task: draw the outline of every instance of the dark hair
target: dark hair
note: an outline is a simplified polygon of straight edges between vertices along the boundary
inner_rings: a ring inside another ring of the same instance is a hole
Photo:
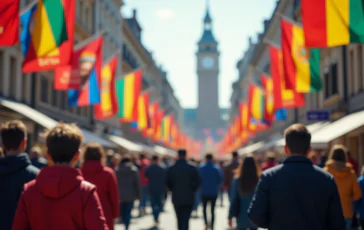
[[[238,152],[234,151],[233,153],[232,151],[232,156],[233,158],[237,158],[238,156]]]
[[[121,163],[122,164],[130,163],[131,162],[131,158],[127,156],[126,156],[122,158]]]
[[[145,154],[142,153],[139,155],[140,159],[145,159],[146,158]]]
[[[332,160],[345,163],[347,162],[347,152],[346,148],[342,145],[334,145],[331,150],[329,159]]]
[[[286,145],[290,151],[291,153],[303,155],[307,155],[308,152],[310,148],[311,136],[310,132],[307,129],[304,125],[300,124],[294,124],[287,128],[284,133]]]
[[[245,195],[249,194],[254,191],[255,188],[258,183],[260,175],[260,170],[256,161],[252,155],[247,155],[242,161],[237,171],[238,181],[238,188],[239,192],[241,195]]]
[[[205,157],[205,159],[209,161],[213,160],[213,154],[209,153],[207,153]]]
[[[159,156],[157,155],[153,155],[152,157],[152,161],[158,161],[159,160]]]
[[[79,128],[74,124],[59,123],[59,124],[48,132],[46,136],[46,143],[48,150],[49,155],[51,156],[54,163],[69,163],[73,158],[78,151],[83,140],[82,134]]]
[[[187,156],[187,151],[184,149],[179,149],[178,152],[178,156],[184,158]]]
[[[103,147],[98,143],[93,142],[86,145],[85,145],[84,149],[83,158],[83,162],[90,161],[88,160],[98,161],[102,161],[104,164],[106,160],[106,154]]]
[[[25,125],[22,121],[16,120],[11,121],[7,122],[1,126],[1,137],[4,148],[8,151],[13,150],[17,150],[25,139],[27,139],[27,129]]]

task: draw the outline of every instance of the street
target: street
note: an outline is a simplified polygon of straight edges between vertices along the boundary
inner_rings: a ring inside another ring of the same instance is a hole
[[[160,230],[177,230],[176,220],[175,215],[172,204],[168,201],[165,208],[165,212],[161,214],[160,219]],[[219,201],[217,204],[215,216],[215,230],[231,230],[228,226],[227,218],[228,214],[227,195],[224,199],[224,207],[220,207]],[[145,217],[139,218],[133,218],[132,223],[129,230],[150,230],[153,226],[153,218],[151,214],[151,210],[149,208],[148,213]],[[204,230],[204,226],[202,212],[202,208],[200,205],[199,212],[199,218],[190,218],[190,230]],[[124,225],[117,225],[116,230],[124,230]],[[134,217],[137,216],[137,212],[138,211],[134,210],[133,215]]]

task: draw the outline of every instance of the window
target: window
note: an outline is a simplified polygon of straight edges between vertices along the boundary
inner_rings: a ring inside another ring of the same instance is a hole
[[[358,77],[358,83],[357,88],[358,86],[358,90],[360,93],[363,89],[363,83],[364,79],[363,72],[363,46],[360,44],[358,44],[358,74],[357,79]]]
[[[22,77],[22,99],[24,102],[27,97],[28,99],[28,85],[30,81],[28,80],[30,80],[29,77],[32,77],[27,74],[24,74],[23,72]]]
[[[48,81],[47,77],[43,76],[41,76],[41,102],[48,103]]]
[[[57,99],[58,94],[57,96],[57,91],[53,89],[51,89],[52,101],[52,106],[57,107],[57,101],[58,97]]]
[[[9,84],[10,82],[9,89],[9,95],[11,98],[15,98],[16,93],[16,89],[17,71],[17,59],[15,57],[11,57],[10,60],[10,75]]]
[[[67,92],[65,91],[59,91],[60,97],[60,106],[61,110],[65,110],[66,109],[66,105],[67,101],[66,102]]]
[[[337,63],[333,63],[330,65],[330,69],[326,69],[324,75],[325,99],[326,99],[337,94],[338,94],[338,74]]]
[[[350,88],[349,92],[351,95],[355,93],[355,71],[354,64],[355,66],[354,59],[354,51],[352,50],[350,50],[349,55],[349,76]]]

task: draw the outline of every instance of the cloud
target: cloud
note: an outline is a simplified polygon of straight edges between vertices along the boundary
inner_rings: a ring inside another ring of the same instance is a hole
[[[161,19],[169,19],[174,17],[175,15],[175,13],[170,9],[158,9],[157,12],[157,16]]]

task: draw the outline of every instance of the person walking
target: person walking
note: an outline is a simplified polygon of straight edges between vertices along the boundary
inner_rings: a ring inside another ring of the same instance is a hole
[[[236,172],[236,176],[233,182],[232,189],[231,202],[229,210],[229,223],[230,229],[232,226],[232,218],[236,216],[237,228],[239,230],[245,230],[249,229],[251,230],[255,230],[258,228],[248,219],[248,209],[253,197],[255,189],[258,183],[260,175],[260,169],[257,162],[252,155],[248,155],[244,157],[244,158],[240,166]]]
[[[13,220],[17,207],[20,194],[22,193],[24,184],[36,178],[39,171],[39,169],[33,166],[27,153],[25,153],[27,138],[27,129],[24,123],[18,120],[14,120],[3,124],[0,132],[1,134],[1,142],[6,152],[6,156],[0,158],[0,229],[5,230],[10,230],[12,227]]]
[[[223,182],[220,186],[218,197],[218,200],[220,200],[220,207],[224,207],[224,195],[225,191],[224,189]],[[222,159],[219,163],[219,166],[222,171],[224,168],[224,162]]]
[[[230,196],[232,183],[234,175],[235,170],[239,167],[239,157],[238,152],[234,151],[233,153],[232,151],[232,159],[231,163],[224,167],[223,173],[224,177],[223,187],[228,192],[229,198]]]
[[[120,207],[120,211],[121,217],[126,229],[127,230],[129,229],[131,218],[131,212],[134,206],[135,200],[140,199],[141,193],[141,188],[140,184],[139,175],[136,167],[132,163],[129,157],[125,156],[122,160],[120,166],[116,172],[117,179],[119,191]]]
[[[264,171],[270,168],[277,166],[278,164],[275,159],[275,155],[274,152],[268,152],[266,155],[266,161],[261,164],[261,168],[263,172]]]
[[[162,166],[161,166],[159,158],[156,154],[152,158],[151,165],[146,169],[145,176],[148,179],[149,183],[148,188],[150,201],[151,203],[154,220],[155,226],[157,229],[159,226],[159,216],[163,208],[164,199],[166,187],[165,183],[166,179],[166,169]]]
[[[362,194],[359,184],[356,177],[356,173],[348,162],[348,157],[346,148],[342,145],[334,145],[330,152],[329,159],[324,169],[333,175],[338,188],[343,212],[346,222],[346,230],[351,230],[352,220],[354,213],[353,205],[353,201],[356,201],[360,199]]]
[[[31,148],[30,152],[29,156],[30,155],[32,165],[40,169],[48,166],[48,161],[42,155],[42,149],[40,147],[36,146],[35,146]]]
[[[61,229],[74,230],[108,230],[102,207],[96,190],[96,186],[84,180],[80,170],[74,168],[79,158],[80,153],[79,149],[83,139],[81,130],[76,125],[60,123],[46,134],[46,143],[49,156],[54,164],[50,167],[43,168],[37,176],[35,180],[25,184],[23,193],[20,198],[18,206],[13,223],[12,230],[34,229],[39,230]],[[3,229],[3,222],[1,222],[1,229]]]
[[[201,198],[203,206],[203,212],[205,227],[206,230],[209,229],[213,230],[214,228],[215,212],[215,208],[217,197],[219,193],[220,187],[223,181],[222,171],[220,167],[214,163],[214,159],[212,154],[208,153],[205,157],[206,162],[202,164],[199,168],[199,172],[201,180]],[[211,212],[210,214],[212,220],[208,221],[207,214],[207,207],[209,203]]]
[[[146,156],[142,153],[139,157],[140,157],[140,162],[139,175],[141,187],[141,198],[139,204],[139,216],[144,216],[146,213],[146,207],[149,200],[148,191],[148,185],[149,181],[148,180],[145,176],[145,172],[147,168],[148,168],[150,163]]]
[[[200,181],[199,174],[197,168],[186,160],[187,152],[183,148],[178,151],[178,159],[173,166],[170,167],[167,172],[167,181],[166,179],[167,186],[172,193],[172,201],[176,214],[178,224],[178,230],[189,230],[189,221],[193,207],[195,198],[195,194],[200,185]]]
[[[251,221],[259,227],[271,230],[323,230],[327,229],[332,230],[344,230],[346,225],[342,211],[338,189],[333,176],[317,166],[313,165],[312,161],[306,157],[311,150],[310,144],[311,140],[311,134],[303,124],[294,124],[287,128],[284,133],[285,139],[285,152],[288,156],[281,165],[272,168],[263,172],[258,183],[252,202],[248,211],[248,215]]]
[[[83,162],[81,168],[84,178],[96,186],[97,190],[104,213],[109,230],[114,230],[114,219],[119,217],[119,194],[116,176],[114,170],[106,166],[106,154],[102,146],[98,143],[90,143],[85,146],[81,161]]]

